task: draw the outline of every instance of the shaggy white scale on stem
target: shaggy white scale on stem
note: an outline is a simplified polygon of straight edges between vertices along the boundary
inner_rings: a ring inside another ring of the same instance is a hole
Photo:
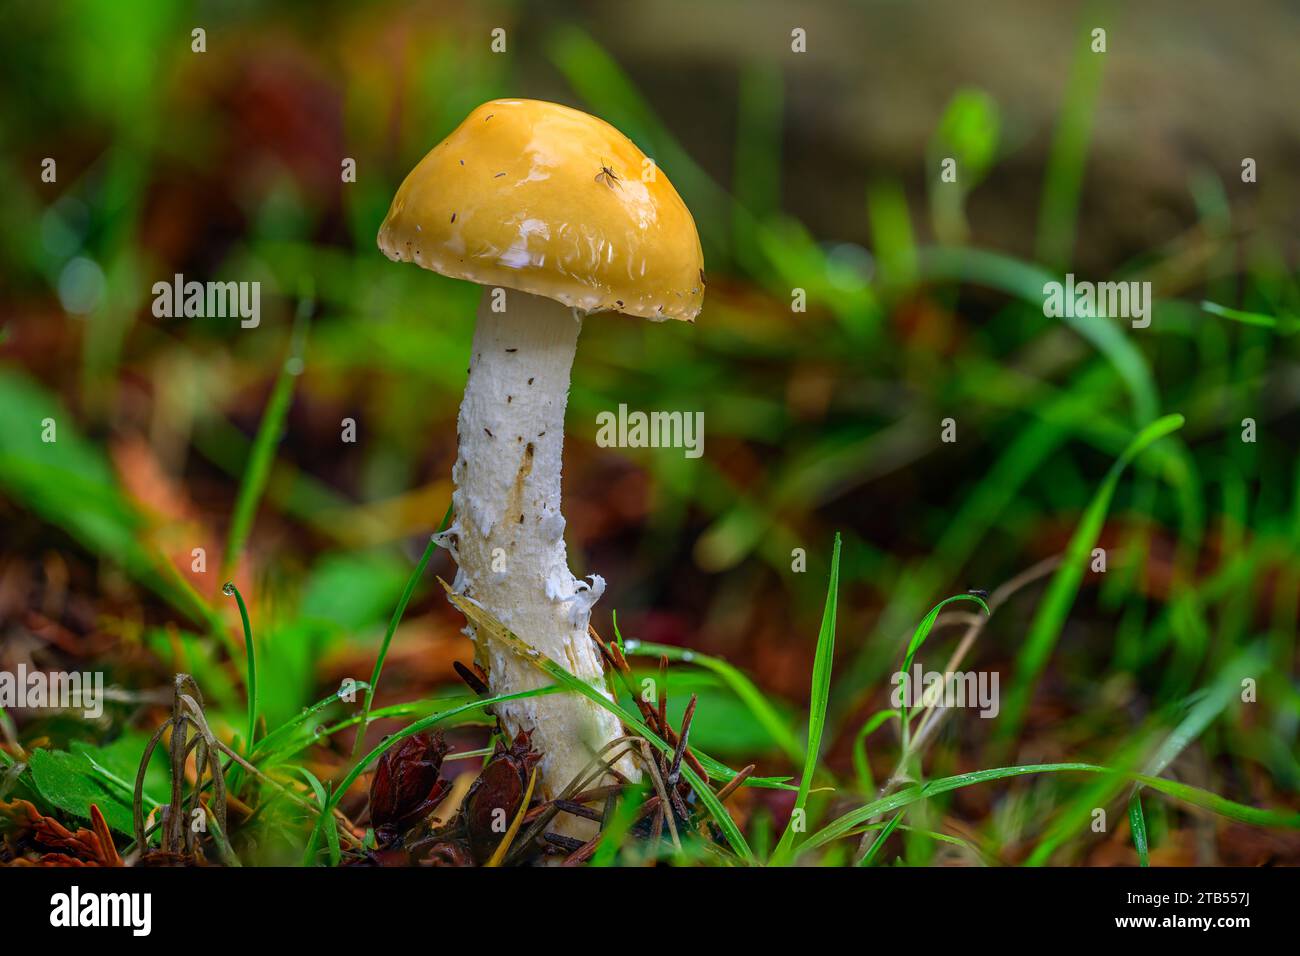
[[[561,476],[564,417],[581,319],[573,309],[547,298],[510,290],[503,313],[492,311],[493,290],[485,289],[478,311],[467,384],[458,419],[459,449],[454,471],[454,522],[442,538],[458,563],[455,590],[480,604],[529,645],[607,694],[600,655],[587,631],[591,607],[604,591],[604,579],[593,574],[588,581],[575,579],[568,568],[561,505]],[[495,706],[509,734],[528,729],[541,756],[539,783],[542,795],[553,798],[580,773],[603,745],[623,734],[617,717],[577,694],[555,694]],[[550,679],[504,646],[473,633],[479,662],[487,671],[493,695],[544,686]],[[561,813],[561,833],[587,833],[586,822]],[[627,756],[615,766],[633,780],[640,776]]]

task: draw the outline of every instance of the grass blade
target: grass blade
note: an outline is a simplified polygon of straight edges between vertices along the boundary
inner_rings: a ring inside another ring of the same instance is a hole
[[[716,674],[750,711],[757,722],[795,763],[802,763],[805,756],[803,746],[790,729],[786,720],[768,700],[759,688],[741,671],[723,659],[702,654],[686,648],[645,642],[635,639],[628,639],[623,648],[628,656],[637,655],[655,657],[665,656],[671,661],[695,665]]]
[[[1157,776],[1221,714],[1224,709],[1237,695],[1240,685],[1240,675],[1259,672],[1264,663],[1253,650],[1241,656],[1225,668],[1218,681],[1189,711],[1143,767],[1143,773]],[[1131,830],[1141,866],[1149,866],[1149,841],[1141,799],[1141,784],[1134,786],[1128,809]]]
[[[1080,29],[1080,39],[1067,83],[1066,98],[1052,142],[1039,214],[1036,248],[1039,259],[1056,266],[1063,266],[1071,260],[1076,238],[1079,203],[1092,121],[1105,57],[1092,52],[1090,32]]]
[[[666,754],[673,754],[676,749],[659,737],[633,713],[609,698],[601,691],[570,673],[561,666],[543,655],[517,636],[484,609],[455,593],[447,583],[440,580],[449,598],[474,626],[514,650],[520,657],[551,677],[558,684],[585,697],[619,717],[623,723]],[[755,862],[752,852],[738,827],[716,795],[688,765],[683,763],[680,771],[712,816],[738,856],[748,863]],[[703,765],[712,772],[702,755],[696,753]]]
[[[876,712],[865,721],[855,737],[852,750],[853,763],[858,787],[865,794],[874,789],[874,780],[870,767],[866,745],[866,740],[887,720],[898,716],[898,712],[891,709]]]
[[[310,721],[326,708],[341,701],[341,689],[316,702],[309,707],[303,709],[300,713],[265,736],[251,749],[254,755],[261,751],[271,754],[298,728]],[[359,681],[355,688],[362,691],[369,686]]]
[[[333,810],[342,796],[360,777],[371,763],[400,741],[419,733],[441,722],[462,714],[490,707],[498,703],[524,699],[556,692],[554,687],[543,687],[507,694],[475,699],[421,719],[390,735],[363,757],[344,778],[329,799],[329,811]]]
[[[870,866],[875,857],[890,836],[898,826],[901,821],[904,811],[900,809],[883,828],[881,828],[876,838],[861,859],[856,862],[855,866],[860,867]]]
[[[317,814],[312,837],[309,841],[309,853],[304,860],[304,866],[314,865],[315,850],[320,833],[324,832],[327,844],[331,866],[338,866],[341,859],[340,846],[336,820],[330,808],[330,802],[324,787],[317,777],[304,767],[299,767],[299,771],[308,782],[315,794],[322,811]]]
[[[394,634],[418,583],[437,548],[436,537],[431,537],[416,567],[411,573],[388,625],[377,656],[367,691],[363,707],[362,720],[354,742],[353,754],[354,758],[363,744],[366,730],[368,726],[373,699]],[[453,503],[449,502],[447,509],[440,525],[438,533],[446,530],[453,512]]]
[[[1140,867],[1149,867],[1149,847],[1147,830],[1141,802],[1140,790],[1135,789],[1130,800],[1128,812],[1133,841],[1138,854]]]
[[[594,867],[607,867],[615,865],[619,851],[628,832],[636,821],[641,807],[641,801],[626,794],[617,801],[613,814],[602,828],[602,838],[589,864]]]
[[[1260,313],[1235,309],[1218,304],[1204,299],[1200,304],[1200,308],[1204,311],[1217,316],[1248,325],[1273,329],[1282,334],[1291,334],[1300,329],[1300,320],[1288,316],[1276,317]]]
[[[934,841],[961,848],[969,853],[984,865],[996,864],[996,860],[990,858],[988,853],[969,841],[949,834],[903,824],[899,824],[896,829],[901,831],[915,834]],[[864,833],[885,828],[891,824],[876,823],[863,826],[852,832],[847,836],[859,836]]]
[[[300,301],[291,340],[290,351],[278,374],[252,446],[237,496],[222,562],[221,578],[229,577],[247,540],[274,461],[276,448],[282,436],[297,377],[301,374],[303,350],[313,298],[305,295]]]
[[[779,866],[786,862],[793,842],[796,822],[803,818],[807,799],[820,753],[820,747],[825,725],[834,649],[841,545],[841,535],[837,532],[835,536],[827,592],[815,655],[811,690],[808,740],[803,771],[790,820],[773,854],[772,863]]]
[[[999,737],[1005,743],[1018,734],[1031,695],[1053,649],[1080,588],[1089,555],[1100,533],[1120,478],[1127,465],[1150,444],[1182,427],[1184,416],[1175,414],[1162,417],[1142,429],[1112,466],[1084,513],[1072,537],[1060,566],[1054,575],[1032,621],[1027,637],[1017,656],[1016,669],[1004,718],[999,729]]]
[[[235,597],[241,617],[245,643],[246,663],[245,681],[247,694],[248,729],[247,729],[247,750],[251,753],[256,740],[255,736],[258,711],[258,688],[256,658],[249,617],[246,605],[238,588],[231,582],[227,582],[222,589],[224,594]]]
[[[1071,772],[1115,775],[1144,785],[1188,804],[1243,823],[1258,826],[1300,829],[1300,812],[1257,808],[1238,803],[1208,791],[1167,779],[1085,763],[1059,763],[1005,767],[973,772],[934,780],[920,786],[914,786],[874,801],[841,816],[811,836],[800,847],[801,851],[814,849],[846,836],[873,817],[899,809],[930,797],[975,784],[1033,774]]]
[[[967,593],[949,597],[933,607],[917,626],[907,648],[900,673],[902,678],[900,688],[903,692],[898,713],[903,750],[906,754],[910,740],[910,730],[908,710],[908,700],[911,695],[909,672],[916,652],[931,632],[938,617],[943,608],[954,602],[966,600],[979,604],[987,615],[991,615],[991,611],[984,599],[974,594]]]
[[[1044,285],[1061,277],[1043,268],[999,253],[968,247],[940,247],[926,247],[919,254],[920,280],[935,282],[968,282],[1000,290],[1026,303],[1036,310],[1042,310]],[[1148,423],[1155,418],[1158,406],[1157,390],[1153,373],[1145,356],[1119,324],[1080,317],[1057,319],[1091,344],[1113,367],[1124,383],[1132,399],[1137,423]]]

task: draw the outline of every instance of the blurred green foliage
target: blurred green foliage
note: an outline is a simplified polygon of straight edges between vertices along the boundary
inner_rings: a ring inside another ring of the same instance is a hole
[[[1244,648],[1258,654],[1259,705],[1251,712],[1224,702],[1195,728],[1217,783],[1242,802],[1272,801],[1300,784],[1295,649],[1300,580],[1300,392],[1294,387],[1300,292],[1284,241],[1246,232],[1217,172],[1205,169],[1186,185],[1198,211],[1184,242],[1115,264],[1113,279],[1153,282],[1157,298],[1148,330],[1106,320],[1044,318],[1043,285],[1070,270],[1085,204],[1090,130],[1105,102],[1103,62],[1080,43],[1043,168],[1032,261],[973,244],[972,194],[998,188],[1010,108],[974,84],[953,90],[910,180],[885,166],[867,171],[861,205],[841,212],[869,245],[815,235],[788,206],[787,76],[762,58],[737,65],[733,100],[719,100],[710,145],[676,127],[670,99],[637,81],[580,17],[493,4],[458,25],[422,4],[240,4],[196,7],[169,0],[8,5],[0,13],[0,173],[11,186],[0,209],[5,337],[0,342],[0,495],[49,532],[39,543],[121,568],[153,594],[140,641],[169,668],[193,672],[229,727],[242,721],[240,644],[219,594],[218,558],[252,598],[266,728],[282,727],[327,689],[320,661],[351,649],[373,654],[412,565],[444,506],[477,289],[383,259],[373,238],[403,174],[480,101],[543,89],[622,128],[668,175],[696,217],[708,264],[710,291],[695,327],[654,327],[603,315],[586,323],[570,401],[567,495],[583,503],[572,560],[605,573],[629,635],[732,659],[754,679],[683,664],[672,713],[699,692],[695,732],[702,748],[787,773],[800,766],[804,733],[791,731],[812,664],[834,529],[843,529],[838,642],[824,756],[838,769],[919,619],[946,594],[996,585],[1065,548],[1081,525],[1110,552],[1106,576],[1087,574],[1016,598],[991,621],[975,656],[979,666],[1000,668],[1016,705],[1005,745],[1046,733],[1076,756],[1137,773],[1173,727],[1204,712],[1197,691],[1237,673]],[[1058,798],[1046,809],[1021,790],[985,822],[989,845],[1030,844],[1034,861],[1076,858],[1079,813],[1122,796],[1114,778],[1072,783],[1053,774],[1035,787]],[[158,542],[170,519],[124,484],[110,450],[123,435],[145,435],[209,533],[214,571],[197,587]],[[594,449],[595,413],[623,402],[634,408],[704,408],[706,457]],[[254,331],[220,320],[158,320],[148,310],[151,283],[181,271],[192,277],[261,280],[265,317]],[[87,796],[49,781],[70,769],[93,782],[78,750],[32,754],[37,790]],[[931,777],[967,770],[992,735],[967,721],[968,741],[932,751]],[[520,23],[511,57],[463,39],[489,22]],[[1133,437],[1171,413],[1186,420],[1117,472]],[[334,424],[346,413],[363,421],[364,440],[341,461]],[[292,336],[302,288],[313,289],[316,315],[306,344]],[[644,477],[625,514],[601,497],[629,474]],[[1157,848],[1169,823],[1147,800],[1143,822]],[[424,612],[447,615],[429,577],[416,593]],[[909,863],[933,859],[935,840],[907,837]],[[957,159],[957,189],[935,179],[942,158]],[[42,157],[58,157],[58,183],[40,182]],[[190,29],[202,21],[209,52],[191,53]],[[341,158],[357,159],[357,183],[339,183]],[[302,348],[302,376],[285,374],[285,356]],[[940,421],[956,418],[960,440],[941,442]],[[808,573],[791,573],[793,549],[807,549]],[[40,441],[43,419],[57,421],[58,443]],[[1255,769],[1273,783],[1241,793]],[[1257,441],[1242,442],[1244,418],[1257,421]],[[794,289],[806,293],[807,311],[791,312]]]

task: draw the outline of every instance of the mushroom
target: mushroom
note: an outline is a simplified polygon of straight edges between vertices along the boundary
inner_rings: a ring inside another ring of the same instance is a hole
[[[703,298],[702,252],[692,216],[668,180],[629,139],[603,121],[563,105],[511,98],[482,104],[421,160],[399,188],[377,238],[386,256],[483,286],[471,350],[469,372],[458,420],[458,455],[453,471],[453,522],[441,538],[459,565],[453,589],[478,603],[535,649],[608,694],[598,651],[588,633],[589,613],[606,586],[599,574],[576,580],[568,568],[561,503],[561,470],[565,408],[582,317],[591,312],[615,311],[652,320],[695,320]],[[616,716],[577,694],[556,694],[510,702],[495,708],[509,738],[528,730],[539,753],[539,789],[546,799],[557,796],[607,743],[624,733]],[[549,683],[534,666],[469,628],[492,694],[512,693]],[[631,779],[640,775],[626,755],[614,767]],[[566,832],[581,836],[588,821],[571,820]]]

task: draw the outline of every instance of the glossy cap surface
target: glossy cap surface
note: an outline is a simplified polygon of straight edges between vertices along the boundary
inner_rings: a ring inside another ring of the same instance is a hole
[[[409,261],[451,277],[543,295],[584,311],[616,311],[652,319],[693,320],[700,310],[704,289],[703,257],[693,217],[665,175],[624,135],[604,121],[562,105],[532,100],[505,99],[488,102],[474,110],[448,137],[426,155],[402,183],[378,235],[379,248],[393,261]]]

